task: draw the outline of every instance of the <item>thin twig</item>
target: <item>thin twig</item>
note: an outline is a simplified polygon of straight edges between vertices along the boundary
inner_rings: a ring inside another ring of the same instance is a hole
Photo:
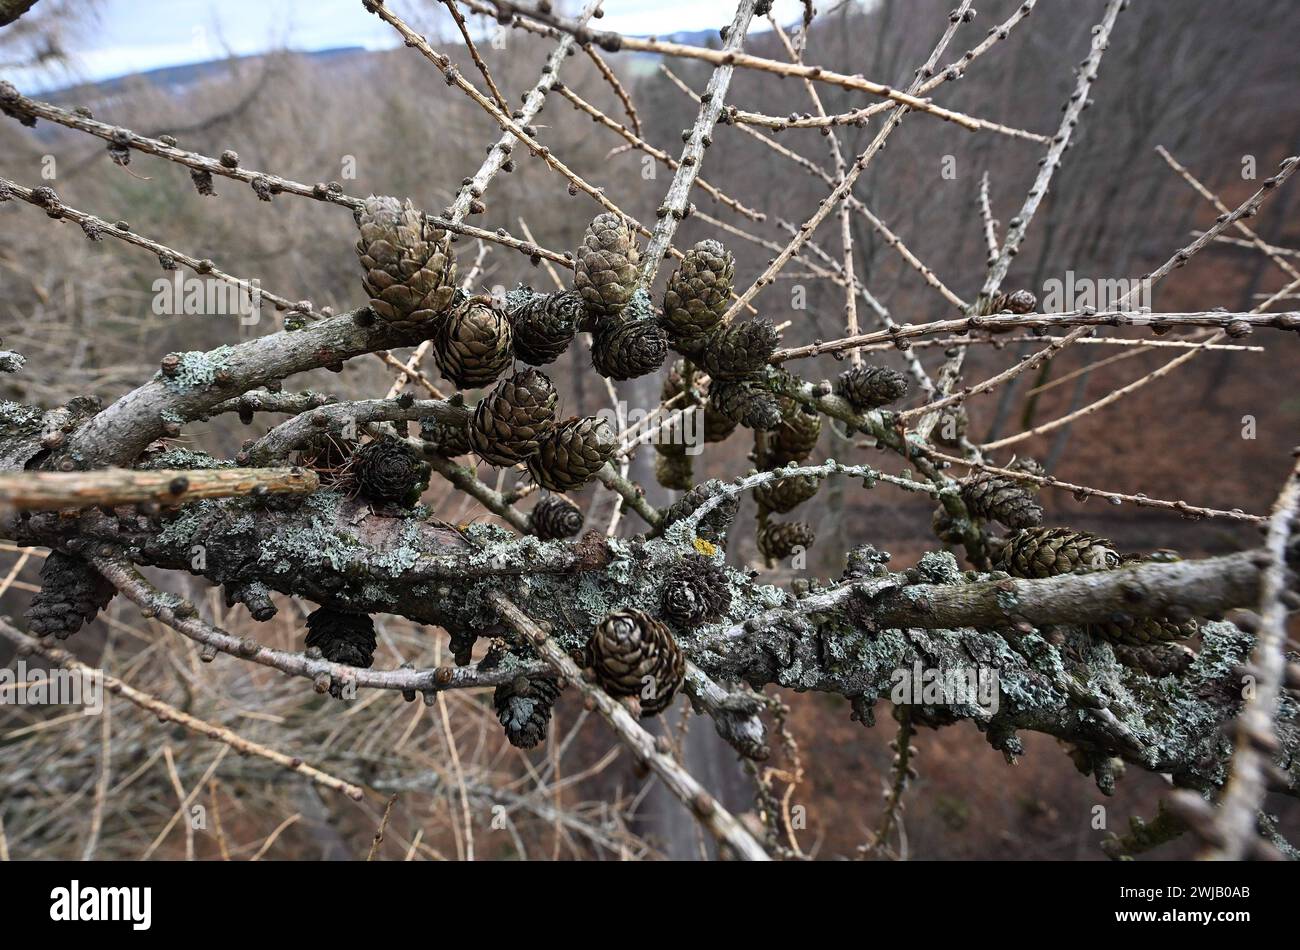
[[[486,64],[482,59],[476,46],[469,32],[465,19],[458,9],[455,0],[442,0],[456,24],[461,34],[471,58],[483,77],[495,102],[501,110],[508,111],[510,107],[493,78]]]
[[[712,132],[722,111],[734,69],[734,58],[740,54],[758,0],[740,0],[733,20],[727,31],[721,52],[722,56],[709,79],[703,101],[693,125],[686,135],[685,142],[673,179],[656,212],[658,219],[642,261],[636,286],[647,289],[653,283],[680,221],[690,213],[690,192],[699,173],[705,150],[712,143]]]
[[[87,677],[102,676],[104,687],[110,694],[118,695],[166,721],[173,721],[191,731],[222,743],[241,753],[259,756],[300,774],[319,785],[345,794],[358,802],[364,795],[362,788],[325,773],[294,756],[290,756],[249,740],[226,728],[200,719],[182,711],[109,675],[88,666],[63,649],[49,646],[15,628],[0,617],[0,633],[21,649],[26,650],[62,667]]]

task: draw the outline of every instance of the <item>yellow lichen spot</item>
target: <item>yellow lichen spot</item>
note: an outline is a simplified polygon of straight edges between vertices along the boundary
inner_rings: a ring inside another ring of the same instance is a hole
[[[698,537],[694,539],[693,545],[698,552],[712,558],[717,552],[717,547],[706,539]]]

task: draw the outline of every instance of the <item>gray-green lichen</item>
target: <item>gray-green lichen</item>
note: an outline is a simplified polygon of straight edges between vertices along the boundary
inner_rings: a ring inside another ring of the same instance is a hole
[[[161,470],[180,469],[192,470],[230,468],[235,466],[232,461],[215,458],[203,452],[182,448],[175,448],[148,457],[138,468],[153,471]]]
[[[39,440],[46,427],[46,413],[38,408],[10,401],[0,401],[0,469],[20,469],[40,451]]]
[[[229,345],[223,345],[209,351],[188,351],[177,354],[179,362],[174,373],[168,374],[159,373],[156,378],[161,379],[167,388],[177,392],[188,392],[207,389],[215,382],[216,374],[226,363],[234,351]]]

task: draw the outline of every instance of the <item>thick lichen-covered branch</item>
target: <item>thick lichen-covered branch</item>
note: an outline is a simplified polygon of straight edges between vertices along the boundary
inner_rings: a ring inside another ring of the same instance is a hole
[[[942,671],[981,669],[997,673],[997,708],[957,704],[944,707],[945,721],[970,718],[1008,755],[1019,751],[1018,730],[1040,731],[1068,741],[1096,758],[1100,776],[1115,755],[1204,790],[1222,783],[1230,746],[1219,730],[1241,702],[1237,669],[1249,655],[1253,638],[1228,623],[1206,622],[1200,655],[1181,676],[1158,679],[1118,663],[1111,648],[1078,627],[1122,613],[1147,617],[1177,607],[1204,616],[1258,602],[1262,556],[1249,552],[1206,560],[1147,564],[1041,580],[1016,580],[959,570],[950,554],[928,554],[911,570],[893,574],[868,557],[838,584],[795,595],[726,569],[731,604],[720,621],[677,633],[679,644],[701,674],[716,682],[824,691],[850,698],[863,719],[879,697],[889,698],[897,673],[915,664]],[[670,524],[657,539],[627,541],[590,535],[577,542],[544,542],[481,524],[459,532],[430,521],[421,508],[403,516],[379,515],[335,492],[320,491],[302,500],[260,503],[245,499],[199,501],[162,520],[88,513],[78,520],[40,514],[5,524],[4,532],[24,543],[63,546],[158,567],[188,570],[225,585],[258,584],[342,610],[394,613],[462,635],[492,636],[501,630],[499,597],[506,596],[569,651],[582,647],[597,621],[616,609],[658,610],[664,584],[685,555],[699,552],[687,523]],[[1288,696],[1279,704],[1279,762],[1296,788],[1297,704]]]

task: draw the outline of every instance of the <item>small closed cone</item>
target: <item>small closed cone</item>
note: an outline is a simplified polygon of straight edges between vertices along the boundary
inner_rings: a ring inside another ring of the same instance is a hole
[[[633,696],[639,700],[642,716],[654,716],[668,707],[685,678],[685,658],[668,628],[660,621],[635,608],[610,613],[598,624],[587,645],[587,664],[595,673],[597,681],[611,696]]]
[[[760,552],[767,558],[773,560],[783,560],[792,556],[799,549],[806,549],[812,545],[815,540],[815,533],[810,526],[802,522],[785,522],[769,521],[758,533],[757,539]]]
[[[756,319],[747,321],[739,321],[714,329],[703,343],[700,358],[703,367],[714,380],[736,379],[755,373],[766,365],[780,341],[780,335],[770,321]]]
[[[660,397],[662,401],[666,402],[678,396],[686,397],[677,403],[679,407],[691,404],[691,395],[688,391],[687,381],[685,377],[686,369],[686,361],[678,358],[670,366],[661,384]]]
[[[779,401],[782,415],[781,422],[773,431],[768,441],[766,462],[771,468],[805,461],[815,449],[822,427],[822,419],[819,413],[805,411],[800,403],[783,396]]]
[[[521,676],[509,682],[499,685],[494,692],[493,701],[498,718],[511,745],[525,749],[533,748],[545,738],[555,702],[562,690],[554,679],[540,676],[534,677]]]
[[[1134,617],[1122,615],[1107,621],[1088,625],[1089,632],[1113,643],[1140,646],[1185,640],[1195,635],[1199,630],[1199,625],[1194,618],[1178,623],[1166,617]]]
[[[528,459],[529,472],[540,486],[551,491],[562,492],[578,489],[595,477],[617,448],[617,437],[609,423],[599,417],[586,417],[557,424],[550,434],[540,442],[539,451]]]
[[[663,328],[653,321],[614,317],[605,321],[593,331],[592,364],[600,374],[614,380],[628,380],[656,372],[662,365],[668,352],[667,337]]]
[[[851,367],[839,375],[834,390],[856,410],[865,411],[880,408],[898,400],[907,394],[908,384],[904,375],[888,367],[860,365]]]
[[[490,298],[474,297],[466,300],[451,311],[435,341],[434,356],[441,373],[459,389],[483,387],[495,381],[510,365],[513,359],[511,326],[504,313],[495,307]]]
[[[789,512],[799,505],[815,496],[820,486],[820,480],[810,475],[802,475],[775,479],[759,485],[754,492],[755,498],[762,510],[783,514]]]
[[[747,428],[759,431],[770,431],[781,424],[782,414],[777,397],[755,380],[740,379],[736,380],[712,380],[709,389],[709,405],[717,412]]]
[[[385,436],[366,444],[356,452],[353,472],[359,492],[370,501],[413,506],[428,484],[430,468],[407,445]]]
[[[704,416],[704,442],[709,443],[715,443],[724,441],[733,433],[738,425],[737,421],[707,405],[703,410]]]
[[[363,270],[363,285],[370,298],[370,307],[379,319],[407,331],[424,330],[431,331],[450,305],[455,288],[455,264],[449,233],[429,223],[408,199],[403,203],[392,197],[371,195],[354,214],[361,234],[355,248]]]
[[[1010,313],[1021,315],[1033,312],[1037,306],[1037,297],[1030,291],[1023,289],[1010,292],[1002,292],[994,296],[989,302],[985,310],[987,314]]]
[[[1020,481],[994,473],[979,471],[962,481],[961,496],[972,516],[988,520],[995,520],[1010,528],[1026,528],[1038,525],[1042,521],[1043,511],[1031,492]]]
[[[377,642],[371,617],[367,614],[344,612],[321,606],[307,617],[306,624],[308,631],[305,641],[306,647],[314,647],[320,650],[325,659],[337,663],[366,669],[372,665]]]
[[[996,555],[994,566],[1014,576],[1028,578],[1044,578],[1077,571],[1108,570],[1119,565],[1121,558],[1113,542],[1105,538],[1063,527],[1034,527],[1010,533]]]
[[[716,240],[703,240],[686,252],[681,263],[669,279],[663,301],[664,324],[675,348],[688,353],[698,352],[710,332],[717,326],[728,309],[735,268],[734,257]]]
[[[554,540],[570,538],[578,535],[584,525],[584,517],[579,507],[571,501],[561,495],[545,494],[537,503],[530,514],[529,525],[533,534],[544,540]]]
[[[41,589],[34,595],[25,615],[29,632],[37,636],[53,636],[61,640],[69,637],[95,618],[100,610],[107,605],[116,593],[116,588],[88,563],[77,557],[54,549],[47,556],[41,568]]]
[[[662,452],[656,452],[654,462],[656,480],[665,488],[678,491],[689,491],[694,485],[693,461],[691,456],[684,454],[666,454]]]
[[[507,298],[507,311],[512,330],[512,339],[515,356],[524,362],[537,366],[552,363],[568,349],[585,314],[585,308],[581,295],[573,290],[549,294],[534,294],[526,287],[514,292]]]
[[[723,498],[701,518],[696,527],[696,536],[724,548],[728,533],[739,509],[739,499],[733,494],[723,492],[724,484],[715,478],[694,487],[671,505],[663,515],[663,528],[668,528],[676,522],[691,515],[707,501],[720,494]]]
[[[575,255],[575,288],[581,296],[588,313],[597,319],[616,315],[627,305],[635,288],[639,255],[635,238],[630,228],[621,217],[610,211],[599,215],[591,222]]]
[[[429,418],[421,420],[420,434],[422,439],[435,449],[437,453],[447,458],[454,458],[469,453],[471,449],[468,422],[456,425]]]
[[[501,381],[476,407],[469,432],[470,445],[480,457],[494,465],[509,466],[526,460],[539,450],[541,440],[549,435],[555,427],[555,409],[559,397],[549,378],[539,370],[529,369]]]

